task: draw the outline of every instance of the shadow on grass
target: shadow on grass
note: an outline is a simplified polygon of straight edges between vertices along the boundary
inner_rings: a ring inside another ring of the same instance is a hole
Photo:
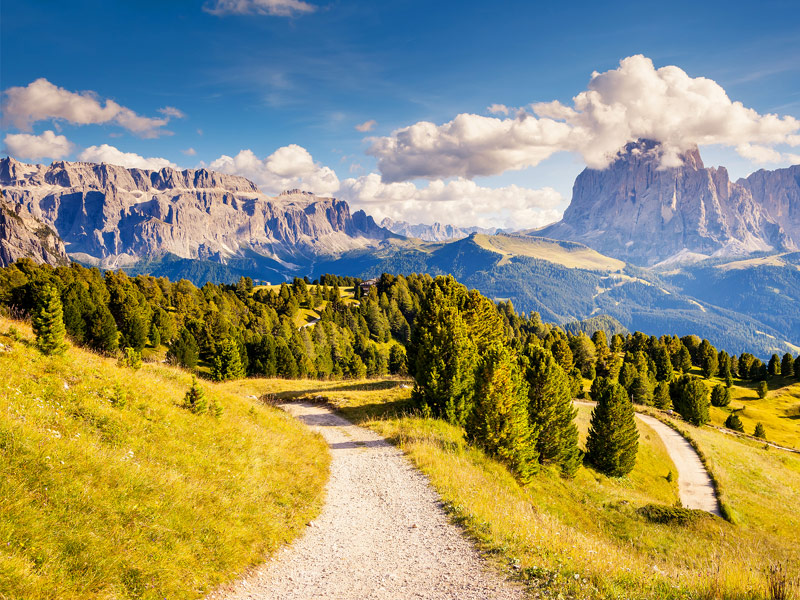
[[[358,406],[336,406],[337,412],[350,421],[357,424],[368,420],[375,419],[390,418],[408,414],[414,410],[414,403],[410,400],[396,400],[398,401],[371,403]]]

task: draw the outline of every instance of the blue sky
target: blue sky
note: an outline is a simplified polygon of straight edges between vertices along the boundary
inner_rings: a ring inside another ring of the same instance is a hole
[[[40,136],[51,130],[61,142],[63,158],[76,159],[85,149],[106,144],[125,153],[162,158],[181,167],[194,167],[251,149],[253,160],[216,165],[257,179],[267,157],[280,148],[296,144],[314,159],[295,149],[272,161],[282,175],[267,174],[259,183],[266,189],[294,178],[324,193],[337,193],[377,214],[427,221],[432,216],[508,226],[521,219],[530,226],[555,217],[567,205],[574,176],[592,160],[584,146],[554,150],[549,157],[497,164],[498,156],[488,157],[493,165],[452,166],[468,152],[482,153],[482,147],[456,140],[445,162],[421,148],[400,148],[393,142],[371,156],[369,135],[394,140],[393,132],[425,121],[440,126],[463,113],[513,121],[516,109],[554,100],[571,107],[573,97],[587,89],[592,73],[616,70],[624,58],[644,54],[657,69],[674,64],[690,78],[706,77],[720,85],[730,98],[762,115],[771,113],[800,120],[800,4],[791,1],[752,3],[711,2],[633,3],[434,2],[426,1],[362,2],[339,0],[182,0],[151,2],[3,2],[0,47],[0,89],[23,87],[40,78],[71,93],[91,91],[101,105],[109,99],[145,118],[162,119],[159,109],[172,106],[184,115],[146,134],[112,121],[85,124],[42,114],[28,124],[10,123],[4,106],[3,135]],[[800,147],[785,142],[799,132],[786,125],[784,136],[719,133],[727,142],[702,148],[706,165],[725,164],[735,176],[794,163]],[[416,197],[409,187],[386,189],[354,184],[338,188],[325,167],[341,182],[394,168],[396,184],[408,183],[424,190],[431,180],[462,185]],[[28,158],[30,138],[12,138],[5,151],[30,162],[48,162],[53,157]],[[488,211],[469,213],[467,205],[497,202],[497,219]],[[759,147],[744,159],[735,149],[741,142]],[[494,103],[512,108],[508,115],[486,111]],[[431,165],[430,172],[408,165],[411,159]],[[295,160],[308,163],[294,172],[284,164]],[[361,133],[355,126],[375,120],[372,130]],[[549,188],[561,196],[536,194],[532,192]],[[680,138],[679,145],[696,133],[694,128]],[[490,191],[505,187],[504,200]],[[763,162],[766,147],[772,151],[771,162]],[[507,200],[516,193],[527,201]]]

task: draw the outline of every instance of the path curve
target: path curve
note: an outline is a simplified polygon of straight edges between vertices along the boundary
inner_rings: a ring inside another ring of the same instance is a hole
[[[721,517],[720,509],[714,485],[706,469],[692,445],[679,433],[664,423],[654,417],[637,412],[635,416],[652,428],[663,441],[669,455],[676,467],[678,474],[679,495],[682,505],[686,508],[703,510]],[[594,402],[575,401],[575,404],[594,407]]]
[[[279,406],[323,435],[330,447],[332,459],[325,507],[303,536],[250,576],[208,597],[219,600],[270,599],[391,599],[400,598],[437,599],[522,599],[522,588],[506,581],[489,567],[459,529],[450,523],[439,498],[423,475],[395,448],[374,432],[354,425],[322,405],[298,402]]]

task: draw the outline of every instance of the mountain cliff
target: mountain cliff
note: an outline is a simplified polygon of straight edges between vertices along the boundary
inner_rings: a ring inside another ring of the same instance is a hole
[[[24,164],[7,157],[0,161],[0,181],[5,197],[13,204],[20,205],[59,233],[70,256],[81,261],[109,267],[125,266],[167,255],[188,259],[200,258],[222,263],[232,258],[255,253],[287,266],[312,261],[316,255],[333,255],[349,250],[370,247],[394,235],[361,211],[351,214],[346,202],[293,190],[273,198],[261,193],[255,184],[245,178],[204,170],[178,170],[167,168],[157,171],[134,169],[105,164],[54,162],[49,166]]]
[[[759,203],[773,221],[777,222],[793,240],[796,245],[800,246],[800,165],[795,165],[788,168],[773,170],[775,171],[759,170],[744,179],[740,179],[736,182],[746,188]]]
[[[784,228],[783,213],[797,215],[800,210],[797,197],[786,196],[781,190],[792,182],[792,173],[776,175],[777,171],[737,182],[731,181],[725,168],[705,168],[697,149],[683,154],[683,164],[676,168],[661,168],[660,163],[660,148],[655,142],[644,140],[627,145],[614,162],[604,170],[585,169],[576,179],[571,202],[560,222],[535,232],[539,236],[579,241],[607,255],[626,260],[634,264],[650,266],[661,262],[696,257],[744,255],[753,252],[796,249],[800,241],[800,228]],[[775,196],[769,204],[763,199],[768,192]]]
[[[0,266],[6,266],[21,258],[28,257],[39,263],[47,263],[54,266],[67,264],[69,260],[62,241],[53,229],[31,215],[29,211],[22,205],[9,202],[0,196]]]

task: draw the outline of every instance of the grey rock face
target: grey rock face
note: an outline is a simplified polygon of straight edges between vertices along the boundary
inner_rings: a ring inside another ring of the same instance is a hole
[[[67,264],[69,260],[63,243],[54,230],[34,217],[21,205],[8,202],[0,198],[0,266],[5,267],[21,258],[28,257],[40,264],[45,263],[55,266]]]
[[[676,168],[661,169],[658,144],[650,141],[640,141],[627,146],[616,161],[604,170],[585,169],[575,181],[572,200],[561,221],[535,233],[549,237],[580,241],[601,252],[640,265],[651,265],[680,255],[742,255],[753,252],[796,248],[800,237],[793,238],[770,213],[755,199],[750,186],[731,182],[725,168],[705,168],[697,149],[683,155],[684,164]],[[781,182],[776,182],[770,189],[779,187]]]
[[[352,215],[346,202],[293,190],[272,198],[260,192],[255,184],[244,178],[201,169],[180,171],[168,168],[152,171],[102,164],[55,162],[49,166],[24,164],[8,158],[0,160],[0,184],[11,203],[22,205],[33,215],[54,228],[64,241],[69,254],[108,267],[115,267],[171,253],[183,258],[213,258],[221,261],[251,251],[287,263],[321,254],[330,255],[353,249],[370,247],[393,235],[360,211]]]
[[[800,245],[800,165],[795,165],[788,168],[773,170],[775,171],[760,170],[743,179],[739,179],[737,183],[745,187],[764,209],[772,220],[779,224],[792,239],[796,245]]]

